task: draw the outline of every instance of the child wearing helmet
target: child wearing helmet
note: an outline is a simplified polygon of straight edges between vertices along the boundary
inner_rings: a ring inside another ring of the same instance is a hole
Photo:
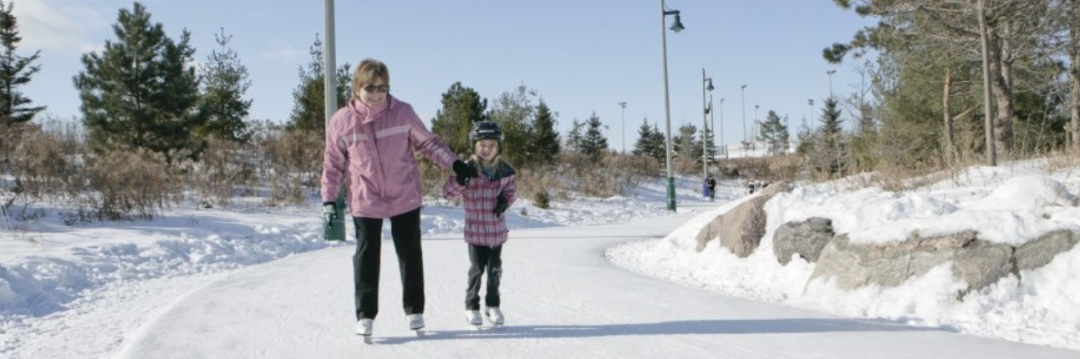
[[[502,270],[501,252],[508,235],[504,213],[516,199],[515,170],[501,158],[503,132],[496,123],[488,121],[476,122],[469,136],[474,153],[466,163],[469,169],[466,176],[459,175],[451,176],[444,185],[444,194],[448,200],[462,196],[466,215],[464,237],[469,249],[470,268],[468,272],[468,284],[465,303],[467,321],[478,328],[483,321],[480,315],[480,301],[479,292],[483,273],[487,274],[486,294],[484,300],[489,323],[496,326],[504,324],[504,318],[500,308],[500,298],[499,289]]]

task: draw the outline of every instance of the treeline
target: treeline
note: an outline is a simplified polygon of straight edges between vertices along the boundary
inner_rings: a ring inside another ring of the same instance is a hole
[[[834,44],[823,50],[825,60],[836,63],[870,54],[876,57],[857,66],[865,81],[854,93],[836,99],[855,122],[851,131],[817,141],[809,141],[805,153],[828,152],[818,156],[813,167],[835,174],[887,169],[940,169],[975,163],[995,164],[999,161],[1071,151],[1074,156],[1080,153],[1080,2],[1069,0],[976,0],[954,1],[923,0],[833,0],[838,6],[877,22],[857,32],[850,41]]]

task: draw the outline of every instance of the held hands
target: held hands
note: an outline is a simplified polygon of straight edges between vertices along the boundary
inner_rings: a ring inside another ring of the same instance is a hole
[[[505,197],[501,195],[497,196],[496,204],[493,211],[496,215],[496,218],[500,216],[506,211],[508,207],[508,203]]]
[[[333,224],[333,221],[337,219],[336,212],[336,206],[335,202],[324,202],[323,207],[322,216],[323,226],[332,228]]]
[[[466,186],[470,182],[471,178],[477,177],[475,169],[472,168],[464,162],[460,160],[456,160],[452,165],[452,169],[456,175],[455,179],[458,184],[462,186]]]

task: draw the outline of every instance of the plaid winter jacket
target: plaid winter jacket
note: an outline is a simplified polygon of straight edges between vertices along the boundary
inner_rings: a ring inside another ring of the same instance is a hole
[[[466,214],[464,236],[467,243],[478,246],[495,247],[502,245],[507,241],[508,231],[506,224],[505,215],[496,216],[494,212],[498,195],[506,199],[508,206],[513,204],[516,198],[515,170],[507,163],[499,158],[490,178],[482,174],[477,178],[473,178],[466,186],[462,186],[457,183],[454,176],[450,176],[444,185],[444,193],[447,199],[452,199],[462,195]],[[470,167],[479,169],[478,161],[475,157],[466,162]]]

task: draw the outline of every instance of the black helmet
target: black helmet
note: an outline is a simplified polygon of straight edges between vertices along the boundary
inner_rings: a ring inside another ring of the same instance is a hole
[[[503,139],[503,132],[495,122],[488,121],[474,122],[474,124],[469,136],[471,142],[475,145],[476,142],[483,139],[492,139],[498,141],[500,145]]]

